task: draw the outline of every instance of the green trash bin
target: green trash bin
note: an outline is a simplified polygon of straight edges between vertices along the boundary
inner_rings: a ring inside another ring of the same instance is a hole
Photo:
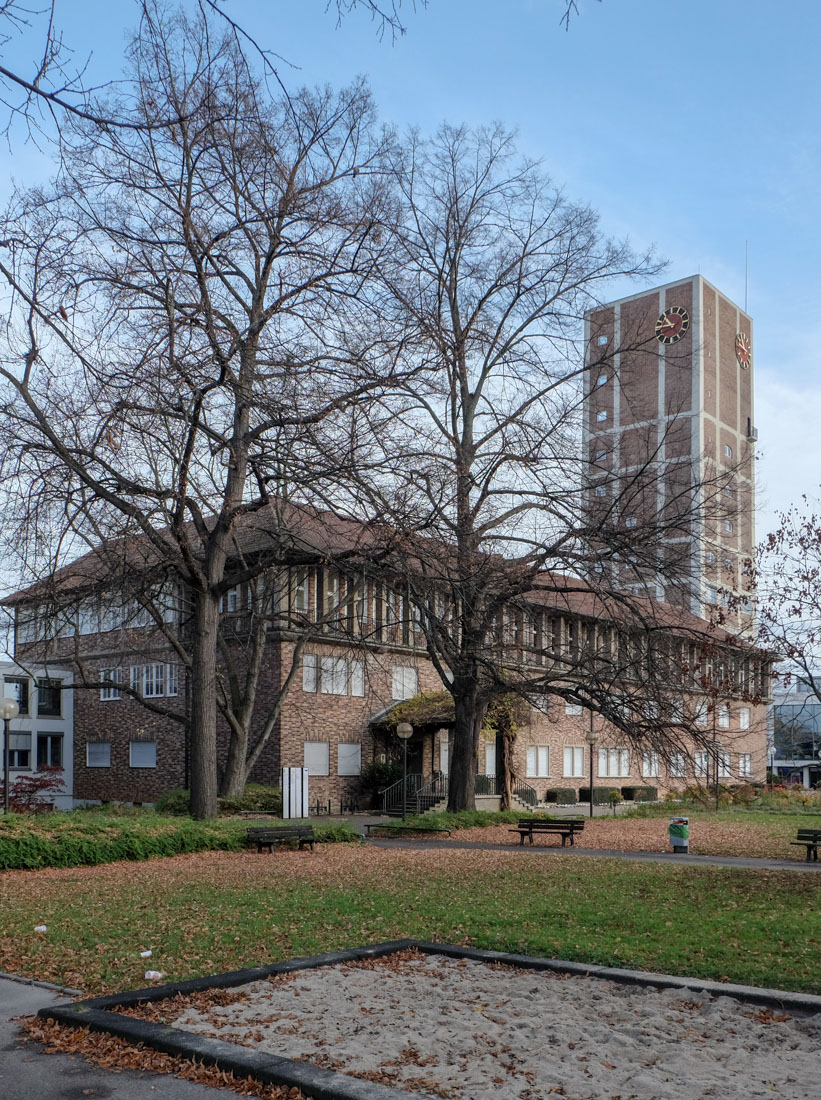
[[[687,854],[689,851],[689,818],[685,817],[675,817],[670,819],[668,831],[670,843],[673,849],[674,854]]]

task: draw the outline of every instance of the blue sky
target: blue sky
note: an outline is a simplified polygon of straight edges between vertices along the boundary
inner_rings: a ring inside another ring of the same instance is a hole
[[[495,119],[519,130],[521,151],[540,160],[573,199],[589,201],[600,213],[604,230],[644,246],[654,243],[670,264],[661,282],[699,272],[743,306],[745,291],[745,241],[749,256],[747,303],[755,323],[756,418],[760,433],[758,533],[762,535],[774,525],[773,513],[806,494],[817,495],[821,474],[820,281],[821,97],[817,44],[821,39],[821,4],[816,0],[690,0],[676,5],[664,0],[582,0],[568,33],[559,25],[564,0],[430,0],[427,9],[403,3],[407,34],[395,43],[378,37],[364,13],[352,13],[339,29],[324,0],[226,0],[228,9],[260,42],[288,60],[280,68],[287,83],[345,83],[360,73],[368,76],[383,120],[432,131],[441,120],[478,124]],[[93,53],[91,72],[97,78],[112,74],[134,9],[110,0],[61,0],[67,41]],[[20,182],[35,168],[36,158],[17,154],[12,168]]]

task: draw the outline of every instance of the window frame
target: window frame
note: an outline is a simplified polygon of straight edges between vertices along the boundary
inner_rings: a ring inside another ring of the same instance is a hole
[[[129,768],[141,770],[152,770],[157,768],[157,740],[129,740]],[[135,763],[135,755],[139,756],[139,751],[135,754],[135,746],[150,746],[153,750],[152,763]]]
[[[303,766],[307,769],[309,777],[326,777],[330,775],[330,742],[326,740],[320,741],[311,741],[303,741]],[[314,770],[309,758],[308,746],[316,747],[320,749],[320,755],[323,755],[323,749],[319,747],[324,747],[325,770]]]
[[[38,677],[37,682],[37,718],[63,718],[62,707],[62,679],[46,677]],[[57,702],[57,711],[44,709],[44,702],[53,691]]]
[[[527,747],[526,756],[526,778],[534,778],[538,779],[550,777],[550,749],[549,745],[531,745]],[[534,766],[530,762],[535,761]],[[535,770],[531,769],[535,766]],[[545,770],[542,770],[543,765]]]
[[[111,768],[112,745],[110,741],[94,741],[92,742],[86,742],[86,768]],[[92,747],[101,749],[105,747],[108,751],[106,755],[107,759],[105,763],[92,763],[90,759],[90,750]]]

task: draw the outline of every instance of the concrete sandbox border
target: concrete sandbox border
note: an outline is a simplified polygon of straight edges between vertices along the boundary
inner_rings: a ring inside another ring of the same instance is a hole
[[[315,1100],[407,1100],[411,1093],[298,1061],[256,1051],[233,1044],[120,1014],[116,1009],[209,990],[233,988],[275,975],[381,957],[412,948],[427,954],[588,977],[596,977],[620,983],[655,988],[672,988],[713,995],[733,997],[743,1002],[802,1015],[821,1013],[821,996],[691,978],[443,944],[403,939],[241,970],[43,1008],[37,1015],[64,1025],[100,1031],[178,1057],[194,1060],[267,1084],[296,1087]]]

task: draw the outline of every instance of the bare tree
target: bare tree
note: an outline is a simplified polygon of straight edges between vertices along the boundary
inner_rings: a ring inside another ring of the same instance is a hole
[[[758,550],[756,563],[749,563],[747,579],[748,597],[758,594],[758,619],[761,644],[777,653],[785,662],[780,677],[785,686],[795,683],[821,701],[821,519],[816,504],[803,497],[804,509],[794,506],[779,515],[779,529],[769,534]]]
[[[672,712],[671,689],[693,664],[654,641],[677,621],[646,596],[663,576],[668,592],[687,585],[674,538],[693,533],[694,518],[719,488],[694,484],[692,470],[676,485],[665,476],[655,435],[628,478],[593,469],[582,449],[581,414],[586,383],[621,354],[646,348],[648,335],[623,333],[620,347],[609,345],[587,360],[581,337],[582,319],[617,277],[641,279],[659,270],[654,258],[602,237],[593,211],[567,200],[533,164],[517,159],[511,135],[499,127],[476,131],[446,126],[429,142],[414,136],[396,169],[404,206],[396,250],[400,262],[388,277],[397,313],[408,329],[406,353],[431,370],[406,381],[395,396],[390,445],[396,476],[368,483],[362,494],[399,529],[426,535],[407,542],[405,569],[432,660],[455,702],[455,724],[449,783],[450,809],[473,805],[476,750],[488,703],[513,691],[538,702],[550,694],[601,713],[635,742],[685,721]],[[664,679],[655,669],[677,660],[682,676]],[[555,625],[576,632],[570,639],[549,636]],[[593,474],[605,491],[601,501],[594,491]],[[630,512],[641,518],[630,527],[623,521]]]
[[[119,74],[111,74],[102,86],[88,84],[87,77],[90,58],[76,54],[76,46],[66,39],[58,0],[48,0],[38,8],[22,0],[0,0],[0,103],[6,112],[5,133],[15,119],[23,120],[33,134],[48,135],[52,126],[58,132],[66,116],[81,119],[109,128],[146,129],[167,124],[167,120],[116,114],[99,94],[119,79]],[[356,8],[368,13],[379,35],[394,38],[406,32],[401,17],[402,0],[326,0],[325,11],[334,10],[339,22]],[[229,29],[239,47],[253,50],[271,76],[277,78],[278,65],[287,62],[255,39],[220,0],[190,0],[185,8],[216,17]],[[24,47],[31,47],[38,59],[29,70],[6,58],[7,52],[18,58]],[[156,3],[152,0],[134,0],[133,13],[137,20],[149,13],[155,19]],[[416,8],[416,0],[411,0],[410,9]],[[419,0],[420,7],[428,0]]]
[[[191,671],[191,771],[193,811],[202,818],[216,811],[220,602],[228,590],[299,559],[294,535],[282,526],[282,506],[297,486],[304,501],[347,469],[355,444],[339,424],[345,412],[384,388],[392,373],[369,285],[382,248],[381,223],[390,209],[384,194],[383,162],[392,137],[374,132],[370,95],[361,83],[337,94],[325,89],[271,97],[255,77],[233,34],[217,32],[208,19],[148,13],[132,48],[133,100],[112,103],[115,116],[165,125],[108,130],[75,119],[65,130],[62,174],[53,193],[19,196],[15,215],[6,219],[1,270],[13,302],[0,373],[5,384],[2,468],[21,522],[32,521],[30,551],[46,545],[52,569],[81,546],[138,548],[148,581],[177,581],[189,602],[189,641],[171,639]],[[249,690],[238,693],[223,711],[235,736],[248,727]],[[237,534],[255,526],[253,554]]]

